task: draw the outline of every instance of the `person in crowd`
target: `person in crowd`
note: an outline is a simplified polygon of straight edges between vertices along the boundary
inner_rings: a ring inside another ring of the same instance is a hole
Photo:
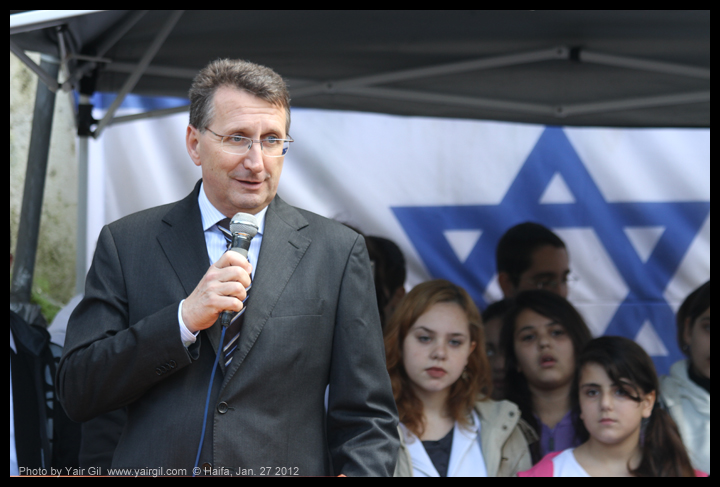
[[[405,293],[406,265],[404,255],[396,243],[386,238],[375,236],[365,236],[371,261],[374,267],[376,292],[381,321],[383,330]]]
[[[500,336],[505,314],[511,303],[511,299],[504,299],[491,304],[482,312],[482,318],[485,334],[487,355],[491,366],[493,383],[492,396],[493,400],[501,400],[505,398],[505,358],[504,353],[500,346]]]
[[[506,398],[520,406],[523,418],[539,434],[540,442],[530,445],[534,463],[550,452],[561,450],[578,445],[579,441],[572,416],[570,391],[575,370],[575,359],[592,336],[582,317],[568,301],[554,293],[542,289],[521,292],[516,296],[506,314],[501,335],[501,346],[505,354],[505,390]]]
[[[61,347],[50,342],[50,336],[46,329],[28,323],[10,309],[10,475],[48,475],[58,471],[66,475],[70,474],[79,467],[78,454],[80,443],[80,425],[69,420],[57,399],[54,384],[56,367],[60,357]],[[10,267],[12,268],[13,256],[10,252]]]
[[[660,384],[661,401],[667,409],[677,425],[693,465],[697,469],[710,473],[710,290],[710,280],[691,294],[685,301],[678,312],[678,344],[687,358],[672,365],[669,376],[662,377]]]
[[[674,422],[668,413],[660,407],[657,400],[658,380],[652,360],[638,344],[624,337],[604,336],[591,341],[578,357],[572,392],[573,406],[578,415],[578,429],[584,440],[578,447],[548,454],[529,471],[521,472],[518,476],[553,477],[683,477],[708,476],[702,472],[694,470]]]
[[[462,476],[511,476],[531,465],[527,434],[534,442],[534,433],[520,418],[520,412],[516,405],[506,401],[496,402],[490,399],[491,373],[485,350],[484,335],[479,311],[465,290],[445,280],[433,280],[418,285],[403,298],[385,329],[385,345],[388,367],[399,412],[401,445],[395,476],[447,477]]]
[[[365,239],[343,225],[285,203],[277,194],[284,158],[291,145],[289,92],[283,79],[269,68],[241,60],[217,59],[201,70],[190,87],[190,119],[186,131],[186,148],[193,163],[201,169],[202,178],[184,200],[127,216],[103,228],[86,282],[84,298],[72,314],[57,376],[59,396],[70,417],[82,422],[125,406],[128,417],[112,457],[113,468],[183,469],[190,474],[390,476],[394,471],[398,447],[397,412],[384,359],[382,333]],[[228,250],[229,221],[238,213],[254,215],[258,226],[246,257]],[[328,408],[324,407],[324,395],[329,385]],[[235,316],[228,325],[220,316]]]
[[[555,293],[565,298],[568,296],[568,282],[571,278],[569,264],[569,256],[564,242],[554,233],[542,225],[532,222],[525,222],[509,229],[501,238],[496,249],[496,262],[499,285],[506,299],[514,296],[521,291],[533,289],[544,289]]]

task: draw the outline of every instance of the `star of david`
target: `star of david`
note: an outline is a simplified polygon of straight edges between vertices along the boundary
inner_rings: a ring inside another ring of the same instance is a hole
[[[710,202],[607,202],[603,196],[562,129],[558,127],[548,127],[544,131],[500,203],[495,205],[407,207],[393,207],[393,212],[412,242],[432,277],[447,279],[466,289],[482,309],[487,304],[483,296],[495,273],[495,251],[498,241],[508,228],[526,221],[536,221],[552,229],[573,228],[589,228],[593,230],[627,286],[628,292],[607,325],[604,334],[635,338],[645,323],[651,323],[668,352],[666,356],[653,357],[659,373],[665,373],[671,364],[683,356],[677,346],[674,313],[663,294],[695,237],[709,214]],[[649,255],[639,256],[627,228],[665,227]],[[447,231],[477,231],[480,237],[462,262],[446,237]],[[540,202],[544,193],[558,173],[575,198],[573,202],[559,203]]]

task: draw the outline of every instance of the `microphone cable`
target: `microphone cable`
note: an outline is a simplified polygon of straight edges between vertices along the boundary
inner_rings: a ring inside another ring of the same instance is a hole
[[[212,371],[206,399],[201,437],[198,448],[195,464],[193,470],[193,477],[197,476],[196,475],[202,448],[207,424],[207,420],[212,387],[213,385],[215,373],[219,365],[219,360],[222,350],[222,345],[224,342],[225,335],[227,328],[223,325],[218,349]]]
[[[229,232],[222,228],[218,227],[227,239],[229,233],[231,240],[227,251],[235,251],[247,258],[251,240],[258,233],[259,227],[258,221],[254,215],[240,212],[234,215],[229,224]],[[212,387],[216,371],[219,365],[219,359],[223,351],[224,340],[227,328],[232,320],[232,313],[227,311],[223,311],[221,320],[222,330],[214,364],[212,370],[205,406],[202,430],[195,463],[193,470],[193,478],[196,474],[206,431]],[[247,300],[247,294],[242,304],[244,305]],[[250,287],[246,288],[246,294],[252,286],[252,282]],[[239,315],[245,312],[244,306]]]

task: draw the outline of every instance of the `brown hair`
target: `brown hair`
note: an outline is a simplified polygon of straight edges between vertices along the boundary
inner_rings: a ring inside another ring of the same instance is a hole
[[[604,336],[590,341],[576,360],[576,373],[571,396],[574,412],[580,414],[579,397],[579,382],[583,366],[592,363],[602,366],[613,383],[622,384],[631,399],[640,402],[643,394],[659,391],[658,380],[653,362],[643,348],[630,339],[616,336]],[[639,477],[695,477],[694,471],[676,425],[668,412],[661,408],[657,396],[650,418],[644,423],[641,438],[642,459],[638,467],[630,472]],[[577,421],[576,428],[584,442],[590,436],[582,422]],[[620,379],[629,380],[630,385]]]
[[[421,315],[437,303],[456,303],[466,314],[469,324],[470,340],[477,344],[469,357],[466,371],[460,379],[451,386],[448,398],[448,409],[453,419],[463,425],[469,425],[469,415],[476,401],[490,396],[492,384],[490,368],[485,349],[485,342],[481,316],[477,307],[464,289],[445,280],[434,280],[420,284],[414,288],[403,298],[389,321],[385,330],[385,345],[387,365],[400,420],[417,438],[422,436],[425,426],[423,418],[423,404],[414,393],[410,379],[405,371],[402,351],[404,342],[409,330]]]
[[[288,90],[282,77],[270,68],[242,60],[219,59],[210,63],[197,74],[189,91],[190,107],[189,123],[201,132],[211,123],[214,113],[213,97],[217,89],[222,86],[228,86],[247,91],[255,96],[272,104],[285,109],[286,113],[286,136],[289,132],[290,122],[290,98]]]

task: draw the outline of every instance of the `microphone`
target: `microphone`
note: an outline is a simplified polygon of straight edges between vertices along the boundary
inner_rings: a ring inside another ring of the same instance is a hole
[[[259,232],[259,225],[257,219],[254,215],[240,212],[234,215],[230,223],[229,227],[232,238],[231,248],[228,250],[237,252],[247,258],[252,238]],[[221,321],[222,326],[226,327],[230,325],[233,316],[235,312],[226,310],[222,312]]]

